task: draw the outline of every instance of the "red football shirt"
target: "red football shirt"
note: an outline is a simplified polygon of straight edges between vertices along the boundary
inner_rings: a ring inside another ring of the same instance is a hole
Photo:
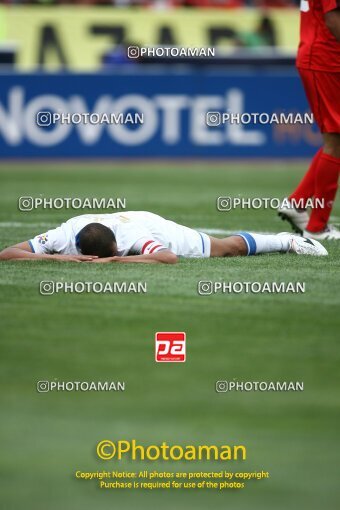
[[[325,23],[324,14],[335,9],[340,8],[340,0],[301,0],[301,4],[300,41],[297,58],[297,67],[319,71],[336,72],[340,72],[340,44],[327,27]]]

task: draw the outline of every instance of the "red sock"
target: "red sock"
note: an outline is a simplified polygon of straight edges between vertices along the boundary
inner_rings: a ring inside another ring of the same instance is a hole
[[[306,200],[314,196],[315,190],[315,183],[316,171],[322,152],[323,148],[320,148],[318,152],[315,155],[312,161],[308,170],[293,193],[289,196],[289,200],[293,200],[297,202],[301,200]]]
[[[340,169],[340,159],[334,157],[326,154],[322,153],[317,165],[315,176],[315,186],[314,199],[324,200],[324,207],[316,207],[312,209],[309,222],[307,226],[307,230],[313,232],[318,232],[324,229],[327,225],[330,214],[331,213],[338,186],[338,180]]]

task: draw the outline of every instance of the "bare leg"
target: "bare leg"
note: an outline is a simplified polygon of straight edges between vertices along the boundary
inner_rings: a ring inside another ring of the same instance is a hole
[[[225,238],[221,239],[210,236],[211,244],[211,257],[223,257],[246,256],[248,253],[248,251],[246,243],[242,237],[238,236],[232,236]]]
[[[210,237],[211,243],[211,257],[229,257],[253,255],[257,255],[265,253],[287,253],[290,247],[291,237],[289,234],[284,235],[268,234],[261,234],[246,232],[241,232],[237,235],[234,235],[226,238],[220,239],[214,237]]]

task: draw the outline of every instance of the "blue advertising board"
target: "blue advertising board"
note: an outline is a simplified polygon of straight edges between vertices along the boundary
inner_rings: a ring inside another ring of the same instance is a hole
[[[172,71],[168,69],[139,69],[135,67],[125,71],[119,70],[105,74],[0,74],[0,158],[174,158],[178,157],[199,158],[239,158],[310,157],[322,141],[317,126],[310,123],[301,123],[301,117],[309,111],[303,88],[295,71],[232,72],[205,70]],[[282,113],[287,117],[292,114],[297,123],[278,123],[272,115]],[[217,121],[207,123],[207,112],[218,113],[223,122]],[[233,122],[227,120],[228,115],[234,114]]]

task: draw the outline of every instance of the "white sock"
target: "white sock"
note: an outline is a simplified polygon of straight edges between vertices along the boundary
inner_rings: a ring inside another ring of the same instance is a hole
[[[264,253],[287,252],[289,248],[289,241],[288,236],[268,235],[258,234],[245,232],[241,232],[237,234],[242,237],[245,241],[247,245],[248,251],[248,255],[254,255]]]

